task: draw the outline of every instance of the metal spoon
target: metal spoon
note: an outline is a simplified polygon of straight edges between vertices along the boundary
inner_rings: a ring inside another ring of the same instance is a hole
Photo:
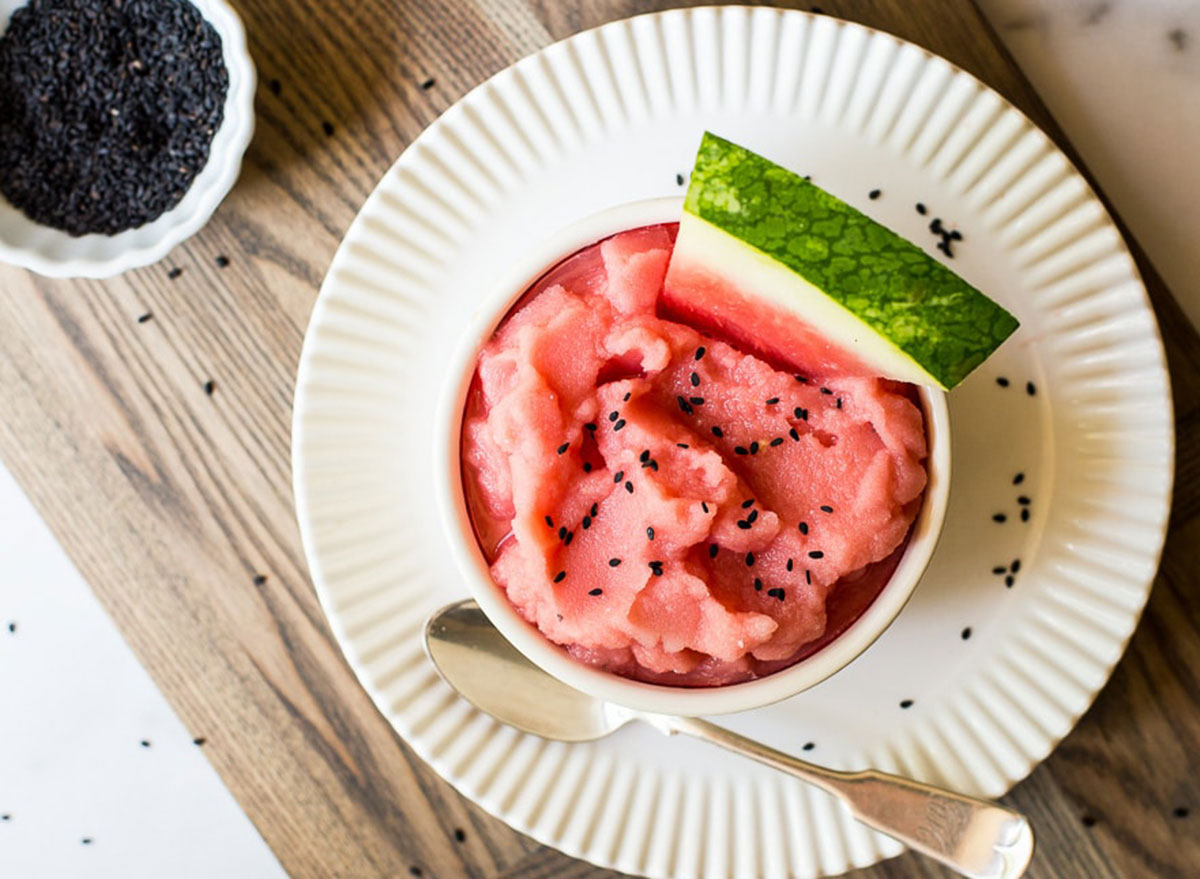
[[[499,721],[543,738],[567,741],[588,741],[606,736],[633,720],[640,720],[667,734],[686,733],[793,775],[839,798],[859,821],[973,879],[1016,879],[1024,874],[1033,852],[1033,832],[1025,816],[992,803],[874,770],[842,772],[807,763],[701,719],[642,713],[601,701],[564,684],[531,663],[502,636],[471,599],[446,606],[431,617],[425,629],[425,646],[440,675],[464,698]]]

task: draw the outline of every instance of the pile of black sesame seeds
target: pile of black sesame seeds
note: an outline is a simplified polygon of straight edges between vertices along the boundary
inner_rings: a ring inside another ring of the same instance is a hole
[[[92,233],[114,234],[149,223],[178,204],[208,160],[212,139],[222,120],[228,81],[219,34],[187,0],[32,0],[14,12],[0,45],[0,194],[34,221],[76,235]]]

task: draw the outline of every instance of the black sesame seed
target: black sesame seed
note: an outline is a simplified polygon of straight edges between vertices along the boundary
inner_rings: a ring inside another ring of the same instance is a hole
[[[710,558],[715,558],[718,553],[718,547],[715,543],[709,545],[708,553]]]
[[[456,840],[460,843],[466,841],[466,835],[465,831],[461,828],[456,828],[454,831],[454,836]]]
[[[1002,566],[997,566],[992,568],[992,573],[998,576],[1003,575],[1007,573],[1007,569]]]
[[[619,419],[613,426],[613,431],[616,432],[622,430],[626,425],[626,421],[623,419]]]
[[[1011,575],[1007,575],[1004,579],[1005,585],[1008,588],[1012,588],[1015,582],[1015,578]]]
[[[433,88],[435,84],[435,80],[432,78],[428,78],[421,83],[420,86],[421,89],[427,91]]]
[[[229,257],[222,255],[218,255],[215,259],[215,263],[218,268],[225,268],[229,266],[230,262]]]
[[[564,538],[567,534],[567,530],[565,526],[560,526],[557,533],[560,540]]]
[[[752,524],[745,520],[738,520],[736,524],[739,529],[744,530],[749,530]]]
[[[1019,572],[1021,564],[1020,559],[1014,559],[1010,566],[1010,570],[1013,575]]]
[[[625,481],[624,486],[626,491],[631,494],[634,492],[634,487],[631,481]]]
[[[820,393],[823,395],[832,395],[833,391],[826,387],[820,387]]]
[[[597,596],[601,595],[603,591],[601,587],[597,587],[589,590],[588,595],[591,596]]]
[[[81,843],[84,845],[92,845],[93,839],[89,837],[84,837],[86,838],[82,838]]]
[[[947,233],[952,240],[959,241],[963,240],[963,237],[960,231],[956,230],[952,230]]]
[[[808,554],[809,557],[813,559],[821,559],[824,555],[823,551],[815,550],[817,551],[810,551]]]
[[[610,558],[608,562],[609,566],[614,568],[619,566],[621,563],[621,558]]]
[[[150,748],[152,743],[148,740],[144,739],[140,741],[141,748]]]
[[[204,383],[203,388],[205,395],[212,396],[215,390],[215,383],[213,380],[209,380]]]
[[[175,267],[170,269],[167,275],[168,279],[175,280],[179,278],[183,273],[183,269],[180,267]]]
[[[1025,478],[1025,474],[1023,472],[1019,472],[1013,476],[1012,485],[1019,485],[1023,482]]]
[[[7,628],[10,634],[15,634],[17,630],[17,623],[14,621],[12,621],[7,624]]]
[[[759,445],[757,441],[753,441],[750,445],[749,450],[751,455],[757,454],[759,450]]]
[[[689,398],[689,402],[693,405],[703,405],[705,401],[703,397],[693,396]]]
[[[810,741],[805,743],[802,747],[802,750],[807,751],[812,751],[815,747],[815,743]]]
[[[786,570],[789,572],[793,571],[794,567],[794,561],[792,558],[788,558],[786,565]]]
[[[700,384],[700,377],[694,370],[689,377],[690,384],[694,387],[698,387]]]
[[[711,429],[713,435],[718,438],[723,438],[723,430],[718,426],[714,425]]]
[[[1008,517],[1003,513],[997,513],[992,516],[993,521],[997,523],[1004,523]]]
[[[679,187],[684,185],[685,179],[683,175],[678,172],[675,176],[676,183]]]
[[[767,406],[774,405],[779,403],[780,399],[779,397],[771,397],[764,402]]]
[[[911,707],[914,703],[912,699],[906,699],[899,702],[901,709],[907,709]]]
[[[1031,499],[1027,496],[1022,495],[1017,498],[1017,503],[1023,506],[1027,506],[1031,503]]]
[[[329,121],[323,121],[322,124],[322,130],[326,136],[332,136],[334,132],[334,127]]]
[[[761,578],[755,577],[753,581],[753,586],[756,591],[761,591],[763,586]]]
[[[192,740],[194,745],[199,747],[204,745],[207,741],[205,737],[197,737]]]
[[[869,191],[868,195],[869,199],[874,200],[878,199],[881,194],[881,190],[877,189]]]
[[[809,530],[808,526],[806,522],[802,521],[798,523],[798,528],[802,535],[807,535]]]
[[[625,473],[623,470],[618,470],[614,475],[613,479],[614,483],[620,483],[624,479]]]
[[[582,468],[585,473],[589,473],[593,470],[593,465],[589,462],[583,462]]]
[[[924,215],[927,213],[927,207],[922,203],[917,203],[915,207],[919,214]]]
[[[1087,815],[1083,815],[1081,818],[1081,822],[1084,827],[1092,827],[1098,822],[1093,816]]]
[[[278,96],[281,94],[281,82],[277,79],[273,79],[269,81],[268,86],[273,95]]]
[[[153,314],[149,312],[140,315],[137,319],[137,323],[145,323],[152,319]]]
[[[941,235],[943,231],[942,220],[936,217],[929,223],[929,230],[935,234]]]
[[[734,450],[735,454],[740,455],[747,455],[748,451],[745,447],[739,446],[735,446]]]
[[[811,585],[812,580],[811,579],[811,571],[806,568],[805,574],[805,578],[806,584]]]
[[[648,540],[654,541],[655,536],[655,532],[653,527],[649,526],[646,529],[646,533]]]
[[[564,443],[557,448],[557,455],[563,455],[570,448],[569,443]]]
[[[1185,806],[1180,806],[1173,809],[1172,813],[1175,818],[1185,818],[1189,816],[1190,810]]]
[[[581,526],[584,530],[588,530],[590,528],[592,521],[591,516],[585,515],[582,520]]]
[[[252,581],[254,585],[259,586],[265,585],[267,581],[267,576],[260,574],[253,576]]]
[[[768,444],[772,447],[777,447],[783,444],[784,441],[782,437],[777,437]]]
[[[799,441],[800,437],[798,431],[794,428],[789,429],[789,434],[794,441]]]
[[[1026,391],[1029,396],[1036,396],[1036,386],[1032,381],[1028,381],[1026,385]]]
[[[745,563],[747,567],[752,567],[755,563],[755,557],[753,552],[747,552],[745,556]]]
[[[650,455],[650,451],[647,449],[641,452],[639,456],[639,461],[643,463],[649,462]]]
[[[752,510],[746,518],[746,521],[752,524],[757,520],[758,516],[758,510]]]
[[[610,422],[615,422],[620,416],[618,411],[614,410],[609,413],[607,417]]]
[[[553,583],[558,583],[565,579],[566,574],[565,569],[557,573],[553,579]]]
[[[1028,522],[1030,518],[1030,512],[1028,508],[1023,508],[1020,513],[1020,518],[1022,522]]]
[[[1002,377],[997,377],[996,382],[1000,387],[1008,387],[1010,383],[1008,379],[1001,376]]]
[[[409,867],[409,874],[416,879],[420,879],[423,875],[423,871],[421,867],[414,865]]]
[[[961,640],[967,640],[971,638],[972,632],[971,627],[965,627],[961,633]]]
[[[822,505],[818,508],[822,511],[828,514],[832,514],[834,511],[833,507],[828,505]]]
[[[693,358],[697,361],[701,360],[704,356],[706,352],[706,348],[703,346],[697,347],[697,349]]]

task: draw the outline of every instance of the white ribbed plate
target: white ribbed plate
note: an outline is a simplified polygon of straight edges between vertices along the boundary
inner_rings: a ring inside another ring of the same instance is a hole
[[[558,43],[502,72],[463,98],[414,142],[380,183],[347,234],[324,283],[306,339],[295,400],[294,465],[298,514],[314,582],[345,654],[380,709],[407,741],[458,789],[513,826],[569,853],[618,870],[676,879],[828,876],[898,853],[900,846],[859,826],[823,794],[695,742],[665,740],[649,729],[629,728],[601,743],[567,746],[519,734],[477,713],[441,683],[421,651],[421,626],[429,611],[464,594],[432,510],[430,420],[446,354],[478,296],[522,246],[608,205],[676,192],[705,127],[794,167],[938,255],[927,224],[934,215],[963,232],[952,266],[1020,316],[1022,330],[950,397],[956,472],[946,530],[932,566],[900,620],[863,657],[828,682],[783,704],[724,719],[729,726],[782,748],[836,767],[876,766],[988,796],[1001,795],[1050,752],[1102,687],[1136,624],[1157,564],[1169,503],[1173,448],[1168,382],[1157,328],[1132,261],[1109,217],[1068,161],[1027,119],[975,79],[913,45],[862,27],[800,12],[735,8],[672,11],[611,24]],[[991,569],[1022,561],[1011,588]]]

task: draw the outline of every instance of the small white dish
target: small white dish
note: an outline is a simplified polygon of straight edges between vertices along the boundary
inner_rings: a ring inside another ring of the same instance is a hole
[[[115,235],[90,234],[76,237],[34,222],[0,196],[0,260],[47,276],[104,278],[160,260],[174,247],[202,228],[236,182],[254,127],[255,71],[246,46],[244,30],[239,17],[224,0],[190,0],[219,34],[229,78],[223,121],[213,137],[208,160],[179,204],[150,223]],[[0,0],[0,35],[4,31],[13,12],[26,4],[26,0]]]
[[[448,365],[434,426],[434,481],[445,535],[456,563],[470,591],[490,620],[521,653],[549,674],[590,695],[637,710],[685,716],[726,714],[761,707],[797,694],[830,677],[865,651],[896,618],[913,592],[931,558],[943,524],[949,496],[950,474],[949,417],[944,392],[930,388],[919,389],[926,420],[928,447],[928,480],[923,505],[900,563],[876,599],[852,625],[830,643],[792,666],[755,680],[720,687],[700,688],[675,687],[632,680],[574,660],[519,614],[490,575],[487,562],[475,538],[464,497],[460,451],[464,408],[480,352],[517,300],[549,269],[578,251],[619,232],[655,224],[678,221],[683,210],[681,197],[666,197],[623,204],[589,215],[525,249],[514,265],[479,302]]]

